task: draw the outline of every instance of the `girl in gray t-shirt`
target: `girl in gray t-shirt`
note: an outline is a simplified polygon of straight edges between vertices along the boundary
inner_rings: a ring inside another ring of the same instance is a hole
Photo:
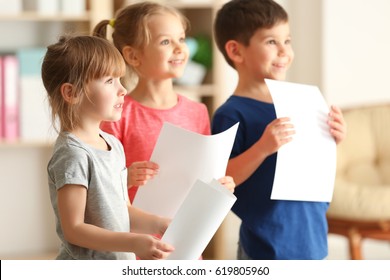
[[[125,165],[125,157],[122,145],[115,137],[100,130],[100,122],[105,121],[116,121],[120,119],[126,90],[120,83],[120,78],[125,74],[125,64],[119,51],[107,40],[91,36],[62,36],[58,42],[48,47],[42,66],[42,78],[52,110],[53,123],[59,125],[59,135],[56,141],[53,154],[47,166],[50,196],[56,219],[56,227],[57,233],[62,242],[57,259],[134,259],[134,253],[141,259],[165,259],[173,249],[172,246],[157,239],[150,234],[163,234],[171,220],[146,213],[131,206],[127,194],[127,171]]]

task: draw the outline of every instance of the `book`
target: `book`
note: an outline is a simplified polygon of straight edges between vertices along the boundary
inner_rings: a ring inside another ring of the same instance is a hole
[[[13,1],[7,0],[0,0],[0,15],[7,15],[14,14],[12,15],[18,14],[22,12],[22,0],[11,0]]]
[[[2,71],[1,69],[2,77],[2,109],[2,116],[3,138],[6,140],[17,140],[19,136],[19,80],[18,76],[19,72],[18,58],[14,55],[5,55],[2,59]]]
[[[0,140],[3,139],[4,135],[3,128],[4,109],[3,102],[3,76],[2,72],[3,66],[2,67],[3,59],[1,55],[0,58]]]
[[[54,139],[55,135],[51,125],[51,119],[50,110],[45,89],[41,77],[41,66],[46,50],[45,48],[23,48],[18,50],[17,55],[20,65],[20,130],[20,138],[25,141],[50,141]]]
[[[61,8],[61,13],[65,14],[74,15],[84,15],[86,12],[86,0],[61,0],[60,6]]]

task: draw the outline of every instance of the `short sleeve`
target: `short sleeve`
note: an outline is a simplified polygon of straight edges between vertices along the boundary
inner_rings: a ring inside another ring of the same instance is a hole
[[[90,179],[90,175],[89,168],[90,168],[88,154],[86,151],[79,147],[69,145],[67,146],[56,150],[53,156],[48,165],[49,181],[50,179],[54,183],[57,190],[68,184],[73,184],[82,185],[88,188]]]

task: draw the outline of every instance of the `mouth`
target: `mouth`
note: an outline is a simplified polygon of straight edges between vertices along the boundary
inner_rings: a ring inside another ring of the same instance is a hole
[[[182,65],[184,63],[184,59],[173,59],[175,60],[170,60],[169,63],[173,65]]]
[[[122,109],[123,107],[123,103],[118,104],[114,105],[114,108],[117,109]]]
[[[286,68],[286,64],[282,63],[274,63],[273,66],[277,68]]]

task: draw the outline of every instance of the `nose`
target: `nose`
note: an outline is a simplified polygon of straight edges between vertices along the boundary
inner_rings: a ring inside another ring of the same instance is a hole
[[[127,93],[127,89],[121,84],[123,83],[119,83],[118,96],[123,96]]]
[[[180,42],[176,41],[175,43],[174,41],[174,51],[175,53],[179,53],[183,52],[183,51],[186,46],[185,42]]]
[[[283,44],[279,44],[279,46],[278,50],[279,56],[285,56],[287,53],[287,46]]]

